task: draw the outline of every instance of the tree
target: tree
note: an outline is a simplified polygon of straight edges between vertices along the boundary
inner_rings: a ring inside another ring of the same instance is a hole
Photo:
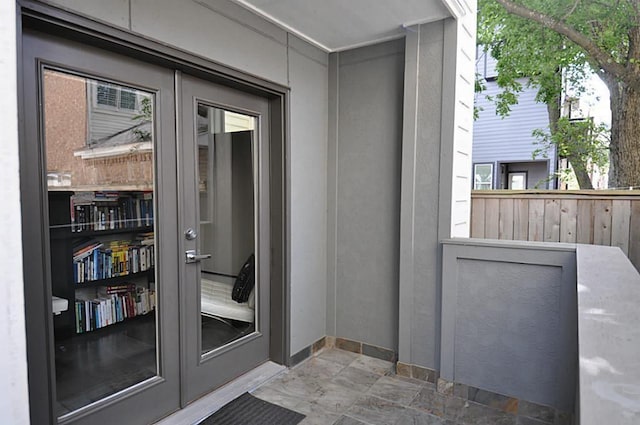
[[[508,113],[508,107],[517,102],[517,94],[522,88],[519,77],[530,77],[529,84],[539,88],[538,99],[548,105],[552,133],[558,126],[563,77],[579,90],[584,79],[586,66],[590,67],[605,83],[609,89],[611,98],[610,171],[609,186],[614,187],[640,186],[640,2],[636,0],[479,0],[479,43],[487,45],[498,62],[498,84],[505,90],[496,100],[498,113]]]

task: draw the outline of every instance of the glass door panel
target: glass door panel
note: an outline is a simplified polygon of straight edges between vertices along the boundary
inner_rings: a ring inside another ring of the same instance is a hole
[[[200,345],[202,355],[254,332],[256,319],[255,256],[255,150],[254,145],[256,122],[255,117],[224,110],[203,104],[197,104],[197,141],[199,212],[199,251],[212,256],[202,259],[200,270]]]
[[[268,100],[183,74],[181,83],[182,107],[182,140],[179,145],[182,171],[181,199],[184,264],[181,286],[183,317],[181,332],[184,337],[184,373],[183,403],[188,403],[269,359],[269,278],[270,274],[268,118],[269,110]]]
[[[156,284],[154,149],[154,94],[137,88],[77,75],[63,70],[44,68],[42,78],[46,184],[48,193],[51,283],[53,318],[57,417],[77,410],[158,375]]]

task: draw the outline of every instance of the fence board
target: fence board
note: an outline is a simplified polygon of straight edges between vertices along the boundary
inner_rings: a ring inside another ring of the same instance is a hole
[[[471,224],[471,237],[476,238],[484,238],[485,236],[484,230],[485,224],[485,199],[479,198],[473,198],[472,201]]]
[[[544,207],[544,235],[543,240],[546,242],[560,242],[560,201],[555,199],[546,199]]]
[[[529,202],[529,234],[528,240],[533,241],[543,241],[544,225],[544,205],[545,203],[543,199],[531,199]]]
[[[628,256],[631,261],[636,267],[636,269],[640,270],[640,200],[635,200],[631,202],[630,232],[629,250],[629,254]]]
[[[513,231],[513,240],[527,240],[528,236],[529,222],[529,200],[525,199],[514,199],[514,212],[513,216],[514,220]]]
[[[577,239],[577,226],[578,204],[578,200],[574,199],[562,199],[560,202],[560,242],[575,243]]]
[[[577,243],[586,244],[593,244],[593,214],[594,200],[580,200],[578,204],[577,217]]]
[[[618,246],[627,256],[629,252],[630,223],[631,209],[631,200],[612,200],[612,216],[611,239],[611,246]]]
[[[513,212],[514,206],[514,199],[499,199],[499,239],[513,240],[514,216]]]
[[[640,270],[640,191],[539,191],[535,190],[519,191],[498,190],[500,191],[472,191],[472,237],[521,240],[610,245],[620,247],[627,255],[634,265]]]
[[[611,217],[612,201],[610,200],[597,200],[594,204],[594,237],[593,244],[598,245],[611,245],[611,223],[612,215]]]
[[[485,199],[485,238],[492,239],[499,239],[499,199]]]

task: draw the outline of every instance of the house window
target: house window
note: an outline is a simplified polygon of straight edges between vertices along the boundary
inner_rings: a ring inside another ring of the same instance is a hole
[[[474,190],[489,190],[493,189],[493,164],[474,164]]]
[[[103,83],[98,83],[96,86],[96,102],[98,106],[104,106],[114,108],[125,111],[137,111],[137,99],[136,92],[119,86]]]
[[[510,172],[508,175],[508,189],[513,190],[523,190],[527,188],[527,172]]]

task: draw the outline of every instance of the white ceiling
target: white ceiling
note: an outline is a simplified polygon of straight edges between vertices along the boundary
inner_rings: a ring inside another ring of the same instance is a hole
[[[233,0],[238,3],[328,52],[340,51],[399,37],[405,33],[403,26],[434,21],[453,16],[445,4],[451,4],[451,0]]]

